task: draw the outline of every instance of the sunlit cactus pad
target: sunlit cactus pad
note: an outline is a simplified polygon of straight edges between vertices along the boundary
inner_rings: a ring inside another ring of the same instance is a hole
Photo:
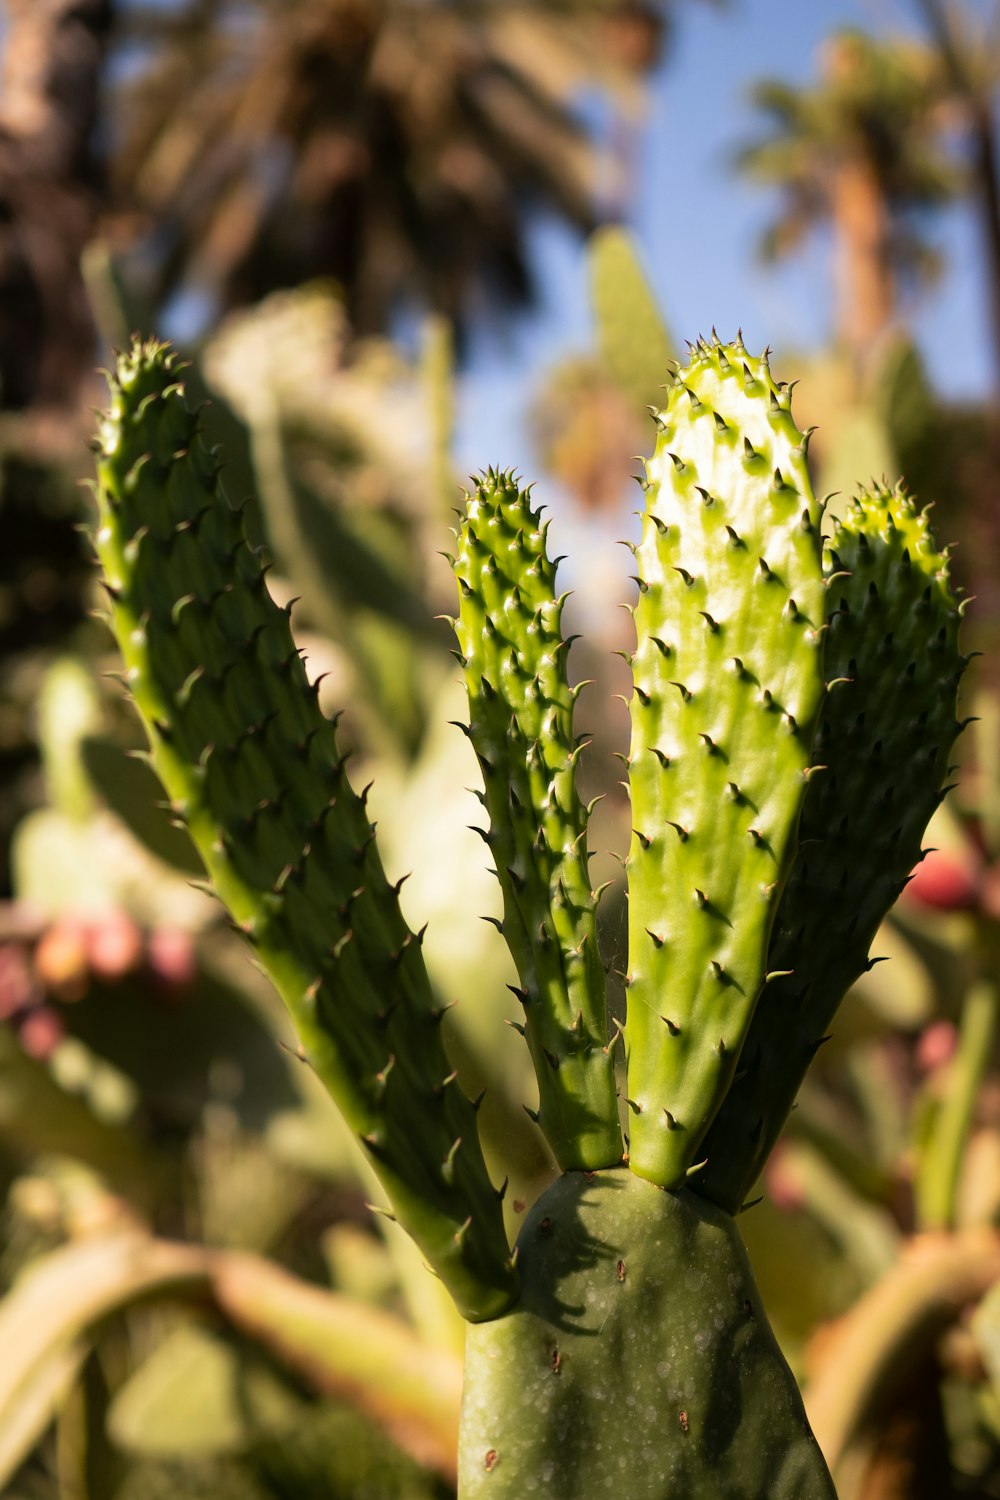
[[[662,1186],[675,1186],[696,1163],[701,1140],[728,1087],[765,977],[768,942],[781,887],[790,866],[821,696],[824,609],[818,505],[811,491],[804,438],[791,417],[789,392],[742,345],[700,344],[670,390],[650,463],[642,537],[636,552],[638,588],[630,761],[633,837],[628,865],[629,933],[627,1048],[632,1168]]]

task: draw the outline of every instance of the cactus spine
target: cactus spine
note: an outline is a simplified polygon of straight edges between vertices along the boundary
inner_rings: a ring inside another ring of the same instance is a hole
[[[476,485],[457,535],[458,638],[494,858],[539,1092],[539,1119],[565,1172],[529,1213],[512,1258],[468,1101],[449,1062],[420,949],[379,862],[374,831],[279,610],[185,401],[175,356],[153,343],[120,358],[99,440],[98,549],[129,684],[149,733],[151,759],[219,894],[287,1003],[307,1056],[367,1149],[399,1216],[470,1321],[461,1467],[462,1500],[595,1499],[617,1488],[635,1500],[832,1500],[832,1484],[765,1318],[732,1216],[775,1138],[812,1052],[918,851],[924,823],[940,797],[962,664],[946,560],[905,493],[877,488],[860,496],[825,546],[787,389],[772,380],[766,360],[715,340],[698,345],[670,389],[649,474],[638,567],[630,772],[634,831],[628,865],[630,962],[626,1046],[629,1154],[623,1162],[603,977],[586,866],[586,816],[573,785],[577,755],[558,599],[539,515],[512,476],[490,471]]]

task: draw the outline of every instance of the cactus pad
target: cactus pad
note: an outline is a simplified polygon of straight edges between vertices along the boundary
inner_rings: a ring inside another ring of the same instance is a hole
[[[947,555],[937,547],[926,519],[903,490],[878,486],[858,496],[835,529],[825,554],[829,623],[825,665],[830,682],[813,757],[824,769],[811,780],[802,816],[799,856],[779,907],[768,966],[783,973],[765,989],[744,1048],[739,1074],[704,1144],[707,1165],[695,1184],[697,1190],[735,1212],[756,1179],[787,1116],[804,1075],[849,985],[866,969],[871,941],[919,858],[922,833],[941,798],[950,749],[960,726],[955,721],[956,692],[964,665],[957,643],[960,610],[949,581]]]
[[[630,768],[633,834],[629,863],[629,956],[626,1049],[631,1120],[630,1164],[637,1173],[665,1187],[677,1184],[697,1163],[698,1146],[729,1085],[765,975],[768,941],[781,888],[790,864],[822,689],[823,596],[818,506],[810,489],[804,440],[790,414],[790,392],[738,343],[700,343],[672,386],[648,472],[647,503],[639,547]]]
[[[241,519],[222,493],[217,461],[201,439],[197,416],[187,408],[175,355],[151,342],[120,358],[100,435],[97,546],[111,603],[111,623],[125,660],[128,683],[148,731],[152,763],[204,861],[212,882],[290,1010],[305,1057],[328,1088],[367,1151],[399,1216],[468,1317],[494,1316],[510,1301],[516,1288],[497,1198],[482,1161],[473,1106],[463,1093],[443,1047],[438,1009],[424,967],[419,939],[407,926],[381,866],[363,796],[352,789],[332,726],[320,710],[283,611],[267,593],[263,560],[246,542]]]
[[[489,471],[477,484],[459,531],[455,569],[460,595],[457,631],[470,702],[470,737],[481,765],[491,829],[484,834],[493,856],[504,902],[503,931],[519,972],[524,1025],[539,1085],[539,1121],[563,1169],[608,1167],[621,1161],[622,1151],[612,1056],[608,1043],[604,972],[597,946],[595,903],[587,872],[586,815],[575,789],[574,773],[579,747],[573,733],[573,693],[566,680],[566,646],[560,624],[562,601],[554,595],[555,565],[548,559],[542,520],[512,476]]]

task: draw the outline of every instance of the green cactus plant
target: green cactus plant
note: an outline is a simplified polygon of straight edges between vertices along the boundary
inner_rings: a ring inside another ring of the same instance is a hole
[[[310,1060],[363,1144],[396,1212],[469,1321],[460,1465],[460,1495],[590,1500],[616,1489],[633,1500],[821,1500],[834,1490],[758,1295],[734,1219],[791,1104],[806,1064],[913,861],[956,734],[959,608],[925,520],[901,491],[864,492],[826,544],[788,389],[772,380],[766,359],[712,337],[671,380],[648,477],[638,564],[632,721],[628,1000],[620,1107],[614,1074],[620,1028],[609,1029],[586,847],[587,813],[575,792],[576,738],[555,574],[539,513],[513,475],[490,471],[477,482],[457,530],[458,640],[489,826],[483,829],[504,898],[501,928],[519,972],[517,994],[538,1083],[538,1117],[563,1173],[530,1210],[512,1253],[478,1143],[475,1109],[452,1070],[419,947],[379,862],[374,833],[277,604],[185,400],[177,357],[161,344],[137,345],[119,360],[99,438],[97,547],[129,684],[149,735],[151,759],[220,896],[285,1000]]]

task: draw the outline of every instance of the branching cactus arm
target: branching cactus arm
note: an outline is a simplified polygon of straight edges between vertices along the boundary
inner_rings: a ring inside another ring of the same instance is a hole
[[[573,694],[566,677],[567,644],[561,629],[562,600],[555,596],[555,566],[548,557],[541,518],[512,476],[490,471],[477,484],[460,527],[455,568],[460,597],[456,626],[470,702],[469,735],[482,767],[490,829],[483,832],[494,860],[504,904],[502,930],[518,968],[524,1024],[539,1086],[539,1121],[563,1170],[602,1168],[621,1162],[622,1149],[612,1054],[608,1041],[605,974],[598,951],[594,894],[587,873],[586,813],[576,792],[574,776],[580,745],[573,735]]]
[[[701,1159],[700,1144],[732,1078],[765,976],[768,942],[780,891],[791,864],[822,688],[823,590],[818,506],[811,492],[804,439],[790,415],[790,393],[773,382],[765,359],[752,358],[743,345],[698,344],[689,365],[672,385],[648,475],[647,505],[639,548],[630,775],[633,835],[629,864],[629,958],[626,1038],[632,1169],[664,1187],[676,1186]]]
[[[204,861],[215,890],[251,943],[291,1013],[306,1058],[330,1091],[369,1155],[398,1215],[469,1319],[496,1316],[514,1298],[516,1287],[498,1200],[481,1156],[473,1106],[461,1090],[442,1043],[440,1021],[417,937],[407,926],[382,868],[363,796],[352,789],[331,723],[323,716],[290,631],[288,613],[270,599],[262,557],[246,543],[241,518],[222,493],[217,463],[200,436],[197,416],[187,406],[175,355],[151,342],[120,358],[100,436],[97,547],[111,603],[111,623],[125,660],[129,685],[149,735],[151,761]]]
[[[817,773],[811,780],[803,812],[797,860],[780,904],[768,964],[780,976],[764,990],[744,1048],[739,1071],[704,1145],[707,1164],[695,1185],[697,1190],[735,1213],[758,1176],[780,1132],[804,1076],[849,985],[869,966],[869,949],[878,928],[919,859],[921,839],[928,820],[943,797],[950,750],[960,727],[955,718],[956,694],[965,663],[957,644],[961,609],[949,582],[947,554],[937,547],[926,519],[903,490],[877,486],[860,494],[834,528],[824,556],[828,619],[825,668],[830,682],[813,755]]]

